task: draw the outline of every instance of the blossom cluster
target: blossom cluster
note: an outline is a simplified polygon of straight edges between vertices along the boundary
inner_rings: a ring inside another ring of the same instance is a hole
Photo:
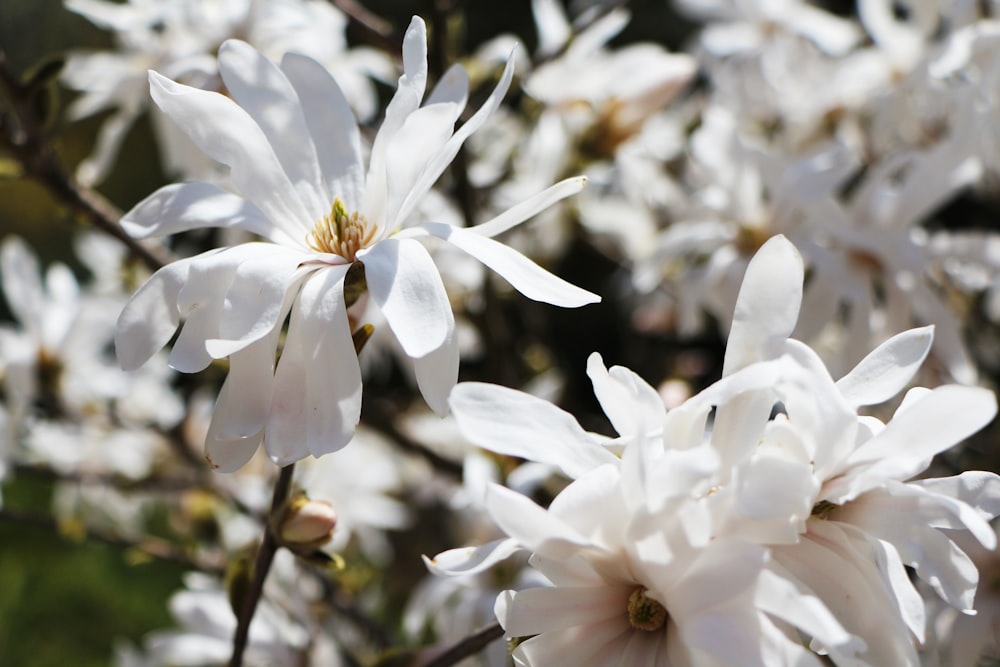
[[[411,17],[375,0],[64,0],[64,21],[91,26],[107,48],[86,50],[67,43],[65,56],[20,73],[0,43],[0,173],[36,183],[62,208],[37,224],[0,227],[0,523],[31,523],[121,546],[129,560],[176,560],[190,570],[166,604],[175,626],[115,639],[113,660],[119,666],[384,664],[552,667],[586,665],[976,665],[982,656],[1000,657],[997,533],[1000,493],[994,422],[1000,363],[1000,233],[998,227],[1000,8],[991,2],[670,0],[657,6],[606,0],[532,0],[529,12],[469,3],[428,3],[428,17]],[[29,216],[40,194],[12,179],[0,217]],[[524,34],[500,33],[491,19],[502,16]]]

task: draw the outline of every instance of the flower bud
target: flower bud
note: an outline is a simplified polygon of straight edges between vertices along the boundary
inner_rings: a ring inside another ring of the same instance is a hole
[[[303,493],[290,499],[281,517],[276,532],[279,540],[284,546],[297,551],[315,549],[331,539],[337,520],[337,515],[331,504],[325,501],[311,500]]]

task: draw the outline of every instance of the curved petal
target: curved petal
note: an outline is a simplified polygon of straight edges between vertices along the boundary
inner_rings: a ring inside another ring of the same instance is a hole
[[[384,224],[386,229],[391,230],[401,225],[413,207],[403,209],[404,203],[408,202],[415,184],[422,176],[431,160],[452,135],[460,109],[455,103],[439,103],[417,109],[406,118],[404,123],[389,141],[388,152],[393,158],[386,164],[387,200]]]
[[[150,92],[157,105],[182,129],[201,150],[214,159],[230,167],[230,177],[241,193],[261,210],[274,226],[278,227],[290,238],[303,238],[311,227],[313,220],[281,165],[265,135],[248,113],[227,97],[180,84],[150,71]]]
[[[933,325],[903,332],[884,342],[868,355],[853,369],[836,383],[838,389],[851,406],[855,408],[867,405],[874,405],[885,401],[899,393],[912,378],[926,357],[933,341]]]
[[[802,259],[792,243],[780,234],[766,242],[757,252],[749,263],[738,295],[726,348],[723,375],[728,375],[753,362],[769,359],[781,353],[784,342],[791,334],[796,325],[802,298],[804,267]]]
[[[219,71],[231,96],[254,120],[266,138],[312,219],[318,219],[327,213],[332,200],[327,197],[321,176],[316,147],[313,142],[296,91],[281,70],[252,46],[239,40],[231,39],[223,43],[218,52]]]
[[[631,370],[618,366],[607,369],[599,353],[593,352],[588,359],[587,373],[593,384],[594,392],[604,411],[618,435],[627,436],[636,434],[638,425],[642,423],[647,431],[660,431],[666,412],[666,408],[657,391]]]
[[[847,461],[852,467],[872,462],[873,466],[862,474],[873,481],[879,476],[901,480],[918,473],[932,456],[952,446],[984,427],[995,416],[997,409],[996,398],[992,392],[983,388],[947,385],[935,389],[908,408],[898,412],[882,431],[853,452]]]
[[[231,286],[226,293],[221,315],[218,338],[209,339],[205,344],[209,354],[216,358],[224,357],[265,335],[276,325],[287,311],[282,307],[289,294],[294,292],[302,277],[324,265],[304,264],[311,256],[295,250],[269,244],[244,244],[244,246],[265,245],[265,254],[248,258],[238,266]]]
[[[275,391],[268,419],[267,451],[277,464],[286,465],[310,453],[319,456],[343,447],[353,436],[360,414],[362,380],[350,333],[343,297],[343,281],[349,267],[344,265],[326,268],[307,279],[293,308],[285,344],[275,377]]]
[[[275,227],[254,204],[213,184],[197,182],[170,184],[159,189],[141,201],[121,218],[121,224],[127,233],[135,238],[166,236],[188,230],[209,227],[242,229],[268,238],[277,243],[295,242],[280,229]]]
[[[514,60],[512,56],[508,60],[501,78],[496,87],[484,103],[451,137],[427,163],[420,176],[409,191],[396,216],[396,220],[401,222],[407,218],[416,205],[450,164],[467,138],[485,123],[486,119],[498,108],[511,83],[514,71]]]
[[[440,553],[432,559],[423,556],[423,561],[430,572],[439,575],[468,575],[482,573],[522,549],[516,540],[509,538],[502,538],[477,547],[466,547],[453,549]]]
[[[563,180],[530,197],[526,200],[510,208],[503,213],[490,220],[470,228],[469,231],[483,236],[494,237],[510,229],[531,218],[557,202],[582,191],[588,181],[584,175]]]
[[[214,250],[195,257],[179,260],[160,269],[149,278],[127,302],[118,318],[114,337],[117,356],[123,370],[133,370],[139,368],[155,353],[169,342],[179,324],[177,297],[187,278],[190,267],[194,261],[212,255]]]
[[[364,184],[364,167],[362,162],[360,134],[356,120],[344,94],[334,79],[323,66],[311,58],[295,53],[286,53],[281,62],[281,68],[297,93],[309,132],[316,147],[319,164],[325,184],[328,201],[340,196],[349,211],[360,210]]]
[[[442,346],[454,331],[454,319],[446,292],[438,270],[426,249],[414,239],[393,239],[389,238],[359,253],[357,258],[364,264],[366,281],[372,298],[381,310],[394,334],[407,355],[413,358],[423,357]]]
[[[446,240],[471,255],[496,272],[526,297],[561,307],[577,307],[601,301],[601,297],[565,281],[544,269],[517,251],[490,238],[442,223],[427,223],[421,226],[433,235]]]
[[[407,117],[417,109],[424,94],[427,77],[427,55],[426,28],[422,19],[414,16],[404,36],[402,49],[404,73],[399,79],[396,92],[386,108],[385,117],[373,142],[365,185],[364,201],[361,210],[368,220],[375,222],[384,220],[387,189],[386,175],[387,147],[392,137],[404,123]]]
[[[570,414],[544,400],[516,390],[491,384],[462,382],[452,390],[449,402],[459,428],[464,436],[477,446],[497,453],[553,465],[574,480],[591,470],[608,463],[617,464],[618,458],[599,443],[599,437],[586,432]]]
[[[268,335],[232,355],[229,372],[220,392],[206,439],[206,458],[212,467],[222,472],[231,472],[241,467],[252,457],[263,438],[265,426],[271,403],[276,346],[280,328],[276,326]]]
[[[422,357],[413,359],[414,369],[418,387],[429,407],[440,416],[445,416],[449,413],[448,398],[450,393],[457,383],[460,359],[457,337],[453,331],[439,348]]]

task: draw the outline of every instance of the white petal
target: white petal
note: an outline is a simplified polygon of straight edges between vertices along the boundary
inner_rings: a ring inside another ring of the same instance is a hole
[[[550,273],[517,251],[490,238],[475,234],[465,229],[459,229],[443,223],[428,223],[420,226],[432,234],[448,241],[474,257],[496,272],[526,297],[561,307],[576,307],[601,301],[601,297],[573,285]]]
[[[317,219],[329,212],[331,200],[327,197],[321,176],[316,147],[313,142],[295,90],[279,68],[250,45],[239,40],[229,39],[220,47],[218,57],[220,73],[231,96],[255,121],[271,146],[282,167],[298,193],[303,205],[312,219]]]
[[[877,404],[885,401],[899,393],[911,379],[925,359],[933,341],[933,326],[928,326],[903,332],[889,339],[869,354],[845,376],[838,381],[836,385],[850,405],[854,407]]]
[[[507,609],[505,631],[513,636],[530,636],[576,626],[584,626],[619,616],[627,616],[624,612],[628,607],[628,596],[631,591],[627,586],[602,585],[590,587],[535,588],[514,592]],[[621,665],[633,665],[629,661]]]
[[[134,370],[141,366],[170,340],[179,325],[179,315],[177,305],[177,296],[187,277],[191,264],[200,257],[207,257],[208,253],[194,258],[180,260],[163,267],[151,276],[128,301],[118,319],[115,334],[115,344],[118,360],[123,370]]]
[[[412,358],[422,357],[442,346],[454,330],[454,316],[438,270],[426,249],[416,240],[389,238],[357,254],[358,258],[365,266],[365,276],[371,296],[382,312],[405,353]]]
[[[557,202],[582,191],[586,184],[587,180],[585,176],[577,176],[559,182],[543,191],[508,209],[503,213],[488,221],[470,228],[469,231],[488,237],[494,237],[531,218]]]
[[[271,402],[276,346],[281,327],[276,327],[269,334],[231,356],[229,373],[220,392],[206,440],[206,457],[211,465],[222,472],[232,472],[246,463],[254,454],[263,437],[263,432]]]
[[[423,107],[411,113],[389,142],[387,150],[392,157],[386,165],[386,173],[388,200],[386,205],[385,226],[390,230],[399,227],[410,212],[415,201],[411,196],[415,185],[426,169],[430,161],[452,135],[460,108],[452,103],[442,103]]]
[[[290,238],[304,238],[311,228],[313,220],[285,172],[263,132],[246,111],[225,96],[179,84],[150,71],[150,92],[155,102],[183,130],[201,150],[214,159],[230,167],[230,177],[241,193],[261,210],[274,226],[279,228]]]
[[[210,183],[189,182],[168,185],[159,189],[140,202],[122,217],[121,224],[125,231],[135,238],[166,236],[187,230],[211,227],[242,229],[269,238],[277,243],[285,243],[289,240],[282,231],[274,226],[255,205]]]
[[[427,106],[440,103],[452,103],[458,106],[459,114],[467,103],[469,91],[469,78],[463,66],[457,63],[449,68],[437,83],[425,102]]]
[[[618,366],[612,367],[610,372],[605,368],[601,356],[595,352],[588,357],[587,373],[593,384],[595,394],[617,433],[622,436],[634,435],[638,423],[643,423],[647,432],[660,432],[666,411],[664,404],[657,391],[631,370]]]
[[[466,139],[481,126],[498,107],[509,87],[514,73],[514,60],[512,56],[508,60],[501,78],[496,87],[481,107],[451,137],[444,145],[428,162],[398,211],[396,219],[400,221],[405,220],[416,205],[450,164]]]
[[[598,443],[594,437],[583,430],[572,416],[548,402],[525,393],[496,385],[462,382],[452,390],[449,403],[459,428],[465,437],[478,446],[498,453],[556,466],[573,480],[591,470],[607,463],[617,463],[617,458]]]
[[[388,159],[387,150],[389,141],[403,124],[408,116],[417,109],[424,94],[427,76],[427,57],[426,28],[422,19],[414,16],[405,34],[402,47],[404,71],[398,82],[397,90],[386,109],[385,118],[377,133],[371,149],[368,172],[365,182],[365,198],[361,210],[370,221],[377,222],[385,219],[385,204],[387,193],[386,171]]]
[[[489,487],[486,496],[486,505],[492,517],[503,530],[522,545],[546,558],[555,559],[565,559],[576,553],[587,544],[575,530],[524,496],[499,485],[494,484]]]
[[[779,235],[766,242],[757,252],[748,265],[738,297],[726,349],[723,376],[728,375],[753,362],[772,358],[781,352],[782,345],[795,328],[801,303],[804,274],[803,260],[795,248],[784,236]]]
[[[206,349],[214,358],[222,358],[256,340],[271,330],[287,310],[283,310],[283,305],[290,294],[296,290],[301,279],[318,267],[314,264],[302,265],[311,256],[298,251],[271,244],[259,244],[266,246],[267,252],[247,259],[238,267],[232,284],[227,292],[220,320],[219,337],[206,341]],[[258,244],[244,244],[245,247]]]
[[[422,357],[413,359],[414,369],[418,387],[429,407],[440,416],[445,416],[449,413],[448,400],[449,394],[457,382],[459,370],[459,346],[454,330],[446,339],[442,346]]]
[[[346,98],[337,83],[324,67],[311,58],[294,53],[286,53],[282,60],[282,69],[295,89],[301,104],[306,123],[317,151],[319,164],[326,184],[328,201],[332,202],[334,197],[341,197],[349,211],[360,211],[362,192],[364,185],[364,167],[362,163],[360,134],[355,118]]]
[[[826,646],[837,646],[840,651],[852,651],[863,652],[865,647],[862,640],[849,634],[821,600],[794,578],[780,575],[774,570],[781,571],[782,567],[776,565],[766,568],[760,572],[755,598],[757,606],[762,610],[792,624],[814,638],[819,639]]]
[[[45,299],[40,274],[40,267],[36,257],[27,244],[20,237],[8,236],[3,242],[0,252],[0,276],[4,295],[11,312],[26,330],[36,335],[41,335],[41,308]]]
[[[302,314],[302,336],[308,346],[304,352],[306,368],[307,398],[305,409],[307,418],[307,445],[310,452],[317,457],[340,449],[351,440],[360,417],[362,393],[362,380],[343,295],[343,284],[347,271],[339,266],[321,272],[305,285],[299,298]]]
[[[517,541],[509,538],[502,538],[477,547],[466,547],[449,550],[441,553],[431,559],[423,557],[424,563],[430,572],[440,575],[468,575],[482,573],[522,549]]]
[[[865,476],[875,478],[879,473],[898,479],[906,479],[920,471],[920,464],[927,461],[936,454],[949,448],[984,427],[995,416],[997,408],[995,396],[991,391],[982,388],[948,385],[937,388],[904,411],[899,411],[880,433],[857,449],[848,459],[849,464],[855,466],[867,463],[875,463]]]

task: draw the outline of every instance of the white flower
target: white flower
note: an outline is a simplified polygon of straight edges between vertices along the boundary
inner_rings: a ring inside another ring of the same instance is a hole
[[[466,139],[499,104],[512,76],[511,64],[485,104],[456,131],[453,127],[467,100],[467,80],[461,68],[451,68],[422,107],[427,75],[425,27],[416,17],[403,38],[404,73],[373,144],[367,174],[362,163],[359,130],[336,83],[318,63],[301,55],[287,54],[278,68],[244,42],[228,41],[219,51],[220,72],[233,99],[178,84],[152,72],[150,78],[153,99],[210,156],[229,167],[236,194],[205,183],[174,184],[160,189],[127,213],[122,223],[134,236],[161,235],[204,226],[235,227],[255,232],[268,240],[208,252],[161,268],[133,297],[119,319],[115,345],[124,368],[137,368],[172,337],[181,317],[187,318],[170,355],[171,366],[186,372],[201,370],[215,358],[230,357],[230,373],[222,389],[206,445],[206,455],[219,469],[234,470],[248,460],[265,437],[268,454],[280,464],[333,451],[349,442],[360,412],[361,384],[344,289],[357,290],[362,280],[406,354],[413,359],[418,386],[432,408],[445,411],[445,398],[457,377],[458,357],[452,312],[438,271],[418,236],[441,236],[495,270],[526,296],[558,305],[579,306],[599,298],[562,281],[492,238],[582,187],[583,178],[564,181],[474,229],[459,229],[443,223],[416,224],[411,214]],[[275,349],[288,311],[290,322],[279,364],[275,367]]]

